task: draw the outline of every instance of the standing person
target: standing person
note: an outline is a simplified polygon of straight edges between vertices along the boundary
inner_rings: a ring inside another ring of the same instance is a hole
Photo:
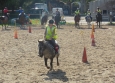
[[[50,25],[46,26],[45,32],[45,36],[44,36],[46,41],[48,41],[54,48],[56,55],[58,53],[59,45],[57,48],[57,45],[55,41],[57,38],[57,33],[56,32],[57,28],[54,24],[54,21],[53,20],[49,20],[49,24]]]
[[[3,11],[4,15],[4,16],[8,17],[8,13],[7,15],[8,11],[7,7],[5,7]]]
[[[27,23],[32,24],[30,18],[30,14],[28,14],[27,13],[26,18]]]

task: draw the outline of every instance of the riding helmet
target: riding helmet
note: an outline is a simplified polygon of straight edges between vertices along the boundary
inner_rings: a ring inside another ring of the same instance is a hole
[[[51,19],[50,21],[49,19],[49,24],[53,24],[54,22],[55,21]]]

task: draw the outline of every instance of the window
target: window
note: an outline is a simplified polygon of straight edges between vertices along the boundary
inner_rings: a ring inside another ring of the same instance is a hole
[[[103,10],[103,14],[106,15],[107,15],[107,10]]]

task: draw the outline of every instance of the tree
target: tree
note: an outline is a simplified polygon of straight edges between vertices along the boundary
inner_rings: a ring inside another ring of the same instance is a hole
[[[0,0],[0,9],[2,9],[3,11],[4,7],[8,7],[8,9],[13,9],[11,10],[17,9],[21,6],[22,7],[26,10],[30,9],[34,3],[40,3],[41,2],[49,4],[48,3],[48,2],[53,1],[58,1],[56,0]],[[70,3],[69,6],[72,2],[77,1],[75,2],[79,1],[83,1],[81,0],[57,0],[60,1],[67,3],[69,2]],[[85,6],[89,1],[94,1],[92,0],[86,0]],[[84,8],[85,8],[85,7],[84,6]]]

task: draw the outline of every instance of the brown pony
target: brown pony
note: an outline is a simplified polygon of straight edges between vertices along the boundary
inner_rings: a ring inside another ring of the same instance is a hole
[[[8,17],[6,16],[0,16],[0,21],[2,25],[2,29],[3,31],[3,26],[5,26],[5,29],[6,31],[6,27],[9,27],[5,25],[9,24],[8,23]]]
[[[97,25],[100,29],[101,27],[100,23],[102,22],[102,15],[99,13],[97,13],[96,17],[97,23]]]
[[[41,20],[41,25],[45,25],[44,24],[46,25],[48,19],[48,15],[44,15]]]
[[[16,23],[19,23],[20,24],[20,28],[26,28],[22,25],[26,25],[27,23],[26,17],[24,13],[22,13],[19,17],[19,19],[16,19]]]
[[[56,15],[55,18],[55,23],[57,27],[58,29],[59,27],[59,23],[61,20],[61,16]]]
[[[79,27],[80,15],[75,15],[74,18],[75,23],[75,27],[81,28]]]

